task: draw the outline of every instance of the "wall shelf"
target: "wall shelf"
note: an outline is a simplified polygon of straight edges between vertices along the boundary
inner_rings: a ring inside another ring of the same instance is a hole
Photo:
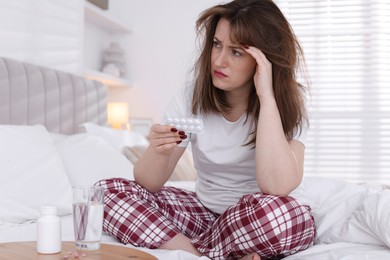
[[[84,67],[82,74],[87,78],[99,81],[111,88],[128,88],[132,86],[127,79],[115,77],[111,75],[99,71],[101,65],[102,55],[104,51],[103,47],[109,44],[113,40],[117,41],[126,40],[127,36],[132,33],[132,30],[127,26],[110,15],[110,13],[85,0],[84,3],[84,13],[85,33],[87,41],[84,42]],[[95,28],[101,29],[96,31]],[[87,24],[92,26],[86,26]]]
[[[89,69],[84,69],[83,74],[86,78],[93,80],[96,80],[101,82],[107,86],[111,88],[130,88],[131,86],[130,82],[127,80],[123,78],[119,78],[102,72]]]
[[[96,6],[86,1],[85,2],[85,21],[89,23],[93,24],[110,32],[115,33],[131,33],[132,31],[131,29],[119,21],[112,17],[107,13],[103,10]]]

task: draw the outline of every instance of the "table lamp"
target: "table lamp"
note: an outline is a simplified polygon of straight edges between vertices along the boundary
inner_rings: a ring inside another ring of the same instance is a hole
[[[124,102],[109,102],[107,106],[108,124],[110,124],[113,128],[118,129],[122,129],[122,126],[128,124],[129,113],[128,108],[128,103]]]

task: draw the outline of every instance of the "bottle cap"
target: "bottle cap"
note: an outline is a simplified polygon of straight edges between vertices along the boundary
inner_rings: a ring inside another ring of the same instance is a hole
[[[57,213],[57,208],[54,206],[41,206],[40,211],[42,215],[56,215]]]

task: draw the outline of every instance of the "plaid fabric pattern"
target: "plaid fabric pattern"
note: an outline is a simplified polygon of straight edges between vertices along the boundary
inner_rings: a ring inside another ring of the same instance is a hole
[[[203,254],[213,259],[232,259],[242,257],[255,251],[263,258],[287,256],[307,248],[313,244],[315,233],[314,221],[308,206],[300,206],[292,197],[285,197],[273,196],[261,193],[250,194],[243,196],[237,204],[228,208],[223,214],[219,215],[213,213],[203,206],[197,198],[195,193],[171,187],[165,187],[157,193],[152,194],[133,181],[116,178],[101,181],[96,184],[106,188],[103,230],[123,243],[150,248],[157,248],[177,234],[182,233],[191,239],[194,246]]]
[[[105,196],[103,231],[125,244],[130,243],[136,246],[140,246],[154,249],[172,238],[178,233],[182,233],[188,237],[194,237],[200,234],[205,230],[209,228],[216,219],[216,215],[206,209],[199,201],[196,197],[195,193],[171,187],[165,187],[157,193],[152,194],[133,181],[119,178],[114,178],[100,181],[95,185],[102,186],[106,189]]]
[[[202,253],[213,259],[232,259],[245,256],[256,251],[262,258],[279,257],[290,255],[307,248],[313,244],[315,232],[314,220],[310,212],[309,207],[299,205],[292,197],[286,197],[274,196],[261,193],[244,195],[236,205],[230,207],[215,221],[211,227],[199,236],[192,239],[193,245]]]

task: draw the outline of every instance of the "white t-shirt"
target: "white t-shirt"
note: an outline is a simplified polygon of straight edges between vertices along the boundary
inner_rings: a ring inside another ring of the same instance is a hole
[[[227,207],[235,204],[245,194],[255,193],[260,191],[256,181],[256,176],[255,149],[251,148],[253,145],[244,145],[248,140],[248,136],[251,131],[252,124],[249,118],[246,123],[246,113],[234,123],[227,120],[221,115],[216,114],[200,115],[193,115],[191,112],[192,92],[193,86],[186,86],[185,88],[181,88],[166,109],[164,117],[201,117],[203,121],[204,129],[203,133],[191,134],[180,146],[185,147],[191,142],[194,164],[198,175],[198,179],[196,185],[196,193],[202,204],[212,211],[220,214],[225,211]],[[299,137],[293,138],[305,143],[306,129],[304,129]]]

